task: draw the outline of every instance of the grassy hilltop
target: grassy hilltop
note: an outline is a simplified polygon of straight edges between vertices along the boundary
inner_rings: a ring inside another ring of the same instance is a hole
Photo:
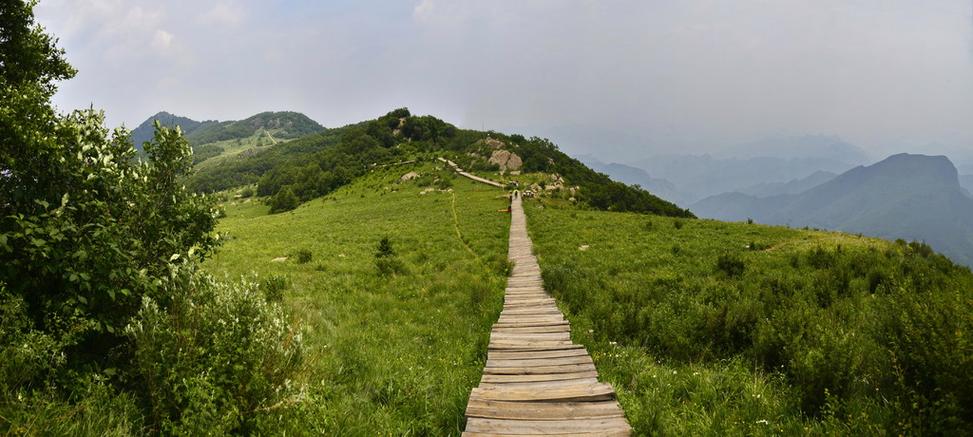
[[[432,163],[392,167],[368,174],[328,196],[308,202],[291,212],[268,215],[268,207],[254,199],[238,199],[226,204],[227,215],[218,228],[230,238],[217,255],[205,265],[209,271],[232,278],[256,272],[262,283],[282,290],[286,303],[306,326],[305,341],[311,354],[304,377],[308,397],[285,425],[298,435],[339,432],[351,435],[459,434],[467,397],[479,379],[485,358],[490,326],[499,314],[507,269],[506,250],[509,216],[496,211],[507,206],[500,191],[435,170]],[[433,186],[431,177],[402,183],[398,177],[410,171],[443,177]],[[379,243],[388,236],[394,256],[376,258]]]

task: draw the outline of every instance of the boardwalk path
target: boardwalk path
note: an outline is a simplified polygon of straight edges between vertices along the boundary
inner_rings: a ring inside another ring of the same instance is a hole
[[[532,252],[532,244],[528,235],[521,199],[517,197],[511,204],[511,221],[508,258],[516,264],[507,284],[503,310],[491,333],[487,361],[479,386],[472,390],[466,410],[467,424],[463,436],[544,435],[600,436],[607,435],[627,436],[632,432],[609,384],[598,383],[595,366],[583,346],[575,344],[570,340],[570,325],[543,288],[539,265]],[[461,172],[466,177],[495,186],[499,183]]]

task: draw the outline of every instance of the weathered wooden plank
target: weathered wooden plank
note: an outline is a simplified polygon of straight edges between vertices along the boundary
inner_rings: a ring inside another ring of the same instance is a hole
[[[550,326],[528,327],[513,326],[507,327],[494,327],[491,332],[512,333],[540,333],[563,332],[570,332],[570,329],[568,325],[554,325]]]
[[[608,431],[584,433],[558,433],[556,437],[626,437],[631,435],[630,429],[623,431]],[[463,432],[461,436],[468,437],[528,437],[535,436],[538,434],[514,434],[506,433],[500,434],[492,433],[470,432]]]
[[[526,366],[484,367],[483,374],[533,374],[556,373],[571,373],[589,371],[595,371],[595,366],[591,363],[586,363],[582,364],[566,364],[548,365]]]
[[[556,358],[574,356],[588,356],[587,352],[582,346],[577,346],[576,348],[547,351],[488,351],[488,360],[495,359],[505,360],[528,359]]]
[[[543,366],[551,366],[569,364],[589,364],[594,365],[592,359],[587,355],[580,355],[576,356],[551,358],[521,359],[506,360],[504,359],[488,359],[485,367],[520,367]]]
[[[515,375],[503,374],[484,374],[481,378],[481,383],[509,383],[532,382],[555,381],[561,380],[584,379],[593,379],[597,380],[597,371],[586,371],[584,372],[552,373],[544,374]]]
[[[585,402],[567,402],[551,403],[494,401],[475,399],[468,403],[466,411],[466,417],[519,420],[564,420],[575,419],[624,417],[616,401]]]
[[[477,387],[472,390],[470,398],[475,399],[511,401],[597,401],[614,399],[614,392],[610,385],[604,384],[587,384],[564,387],[556,387],[548,389],[539,389],[527,388],[523,389],[509,388]]]

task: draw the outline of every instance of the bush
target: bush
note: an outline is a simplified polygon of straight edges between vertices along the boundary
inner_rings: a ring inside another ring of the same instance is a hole
[[[684,224],[685,223],[681,220],[677,219],[673,221],[673,224],[674,228],[678,230],[683,228]]]
[[[292,210],[296,208],[301,204],[300,199],[296,196],[291,188],[287,187],[280,191],[271,198],[270,204],[271,208],[269,212],[274,213],[283,212]]]
[[[377,258],[382,258],[395,256],[395,252],[390,239],[388,236],[382,238],[379,242],[377,250],[375,256]]]
[[[312,252],[307,249],[299,249],[296,254],[297,262],[300,264],[306,264],[312,260]]]
[[[745,269],[744,261],[735,255],[729,254],[723,254],[718,257],[716,265],[716,269],[729,277],[738,277],[742,275]]]
[[[260,433],[255,427],[263,418],[299,401],[301,389],[293,380],[302,363],[304,348],[300,333],[288,321],[281,306],[266,299],[257,284],[251,282],[229,285],[214,281],[211,277],[187,269],[176,272],[165,288],[173,300],[166,311],[151,297],[145,297],[137,316],[125,331],[135,346],[135,372],[148,402],[152,420],[163,434],[193,435],[239,433]]]
[[[405,265],[397,256],[394,249],[390,238],[386,236],[380,240],[375,255],[375,261],[378,272],[382,276],[389,276],[395,274],[403,274],[407,272]]]
[[[259,288],[263,291],[265,297],[268,302],[283,302],[283,292],[290,287],[290,283],[286,275],[278,274],[272,274],[262,281]]]
[[[248,186],[240,190],[240,194],[241,198],[248,198],[252,197],[255,193],[254,189],[252,187]]]

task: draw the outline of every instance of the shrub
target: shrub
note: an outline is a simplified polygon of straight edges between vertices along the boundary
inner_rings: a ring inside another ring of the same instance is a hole
[[[400,260],[396,254],[390,239],[387,236],[382,238],[379,242],[375,256],[375,263],[378,271],[381,276],[389,276],[395,274],[405,274],[407,270],[404,263]]]
[[[673,221],[673,224],[674,228],[678,230],[683,228],[684,224],[685,223],[681,220],[677,219]]]
[[[296,252],[297,263],[301,264],[305,264],[311,261],[313,256],[311,251],[308,249],[301,249]]]
[[[300,199],[296,196],[291,188],[287,187],[280,191],[271,198],[270,205],[270,212],[273,213],[283,212],[292,210],[296,208],[301,204]]]
[[[279,302],[283,301],[283,292],[290,287],[290,283],[286,275],[278,274],[272,274],[262,281],[259,288],[263,291],[265,298],[268,302]]]
[[[718,257],[716,265],[716,269],[729,277],[738,277],[742,275],[745,269],[744,261],[737,256],[732,254],[723,254]]]
[[[163,434],[195,434],[260,433],[255,427],[262,417],[276,414],[279,410],[300,400],[301,388],[292,381],[301,365],[304,349],[300,333],[291,326],[279,304],[267,301],[256,284],[251,282],[229,285],[214,281],[211,277],[183,269],[165,287],[172,301],[167,310],[162,309],[157,301],[145,296],[138,314],[125,331],[135,346],[135,372],[148,402],[152,421]]]
[[[376,258],[380,258],[391,257],[396,255],[390,239],[388,236],[384,236],[379,242],[376,254],[375,255]]]
[[[249,186],[243,188],[240,193],[241,198],[248,198],[252,197],[255,193],[255,192],[253,188]]]

